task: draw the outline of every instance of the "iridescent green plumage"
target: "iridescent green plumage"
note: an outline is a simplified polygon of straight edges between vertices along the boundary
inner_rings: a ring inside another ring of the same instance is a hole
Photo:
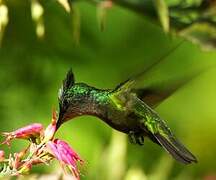
[[[72,71],[69,71],[61,89],[59,95],[59,99],[60,111],[57,125],[59,129],[61,124],[77,116],[86,115],[93,115],[98,117],[113,128],[124,133],[128,134],[133,143],[137,143],[142,145],[144,142],[144,137],[149,137],[154,142],[162,146],[177,160],[186,164],[197,161],[194,155],[187,150],[174,136],[166,124],[152,108],[146,104],[151,104],[153,106],[159,103],[159,101],[151,102],[151,99],[148,100],[146,98],[149,95],[154,96],[153,90],[142,90],[143,94],[138,90],[134,88],[135,80],[131,79],[119,85],[114,89],[101,90],[87,85],[83,83],[75,83],[74,80]],[[170,95],[168,94],[163,96],[164,98]],[[147,100],[146,102],[143,101],[142,98]]]

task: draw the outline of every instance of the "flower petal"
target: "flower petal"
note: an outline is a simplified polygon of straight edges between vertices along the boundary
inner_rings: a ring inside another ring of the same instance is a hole
[[[51,141],[48,141],[46,145],[48,149],[48,150],[57,160],[62,161],[62,158],[56,146],[56,144]]]

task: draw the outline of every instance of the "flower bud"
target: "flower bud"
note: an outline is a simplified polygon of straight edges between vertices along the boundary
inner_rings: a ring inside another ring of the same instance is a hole
[[[44,138],[42,142],[45,143],[53,139],[54,136],[56,131],[57,117],[56,111],[53,111],[52,116],[52,120],[51,125],[50,123],[46,129],[45,128],[44,134]]]
[[[42,124],[38,123],[33,123],[35,124],[31,124],[27,126],[20,128],[12,132],[3,132],[2,135],[6,138],[4,142],[1,143],[4,144],[10,145],[10,141],[13,139],[17,138],[18,139],[23,139],[38,138],[42,132],[43,131],[43,127]]]
[[[32,165],[31,161],[29,162],[27,162],[23,164],[19,171],[19,174],[25,175],[23,174],[28,174],[31,169],[32,169]]]
[[[14,153],[14,160],[12,164],[13,168],[17,169],[22,163],[21,162],[22,158],[26,155],[26,153],[29,148],[30,147],[26,148],[21,151],[17,153]]]
[[[44,162],[40,159],[38,158],[34,158],[36,159],[32,159],[30,160],[25,162],[21,167],[19,171],[19,174],[28,174],[30,170],[31,170],[33,165],[36,165]]]

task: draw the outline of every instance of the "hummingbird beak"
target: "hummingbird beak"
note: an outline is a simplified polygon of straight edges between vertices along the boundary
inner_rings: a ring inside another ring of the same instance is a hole
[[[63,118],[63,112],[62,114],[61,109],[58,115],[58,118],[56,126],[56,130],[61,126],[64,121]]]
[[[61,125],[60,120],[59,122],[59,118],[56,125],[56,132]]]
[[[65,110],[63,109],[65,109],[62,104],[62,102],[59,102],[59,109],[58,118],[56,126],[56,130],[57,129],[61,126],[61,123],[62,125],[64,121],[64,117],[63,119],[65,112]]]

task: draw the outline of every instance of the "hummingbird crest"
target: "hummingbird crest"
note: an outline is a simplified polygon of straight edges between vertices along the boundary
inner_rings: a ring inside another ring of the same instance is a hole
[[[65,79],[64,79],[62,87],[59,89],[58,97],[60,102],[61,102],[66,92],[66,90],[67,90],[73,86],[75,81],[74,79],[74,75],[72,71],[72,67],[68,72]]]

